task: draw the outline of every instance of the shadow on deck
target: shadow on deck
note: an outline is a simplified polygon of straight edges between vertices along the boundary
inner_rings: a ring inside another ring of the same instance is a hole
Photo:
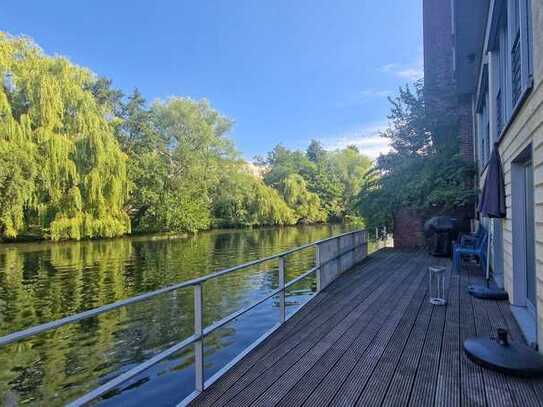
[[[191,405],[268,406],[383,405],[387,406],[472,405],[529,406],[543,404],[543,380],[510,377],[481,368],[468,360],[461,349],[464,338],[474,335],[487,335],[502,327],[508,328],[513,340],[523,340],[506,302],[481,301],[468,295],[465,286],[480,280],[480,271],[466,269],[460,274],[448,272],[448,306],[434,307],[428,303],[427,270],[428,265],[450,265],[449,259],[432,258],[423,252],[383,249],[339,278],[311,301],[295,316],[252,351],[219,380],[201,394]]]

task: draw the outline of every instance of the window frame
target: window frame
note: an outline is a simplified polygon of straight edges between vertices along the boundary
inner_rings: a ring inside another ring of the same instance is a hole
[[[479,88],[479,97],[477,101],[475,109],[476,113],[477,121],[476,131],[478,143],[478,149],[479,167],[481,174],[484,170],[488,162],[490,155],[491,128],[490,123],[490,111],[489,107],[490,103],[489,80],[489,66],[487,62],[483,66],[483,71],[481,72],[481,76]]]
[[[533,63],[531,15],[531,0],[491,0],[483,51],[483,57],[488,58],[493,54],[498,56],[499,73],[492,65],[492,81],[488,84],[493,87],[490,92],[493,100],[490,105],[491,129],[492,135],[496,142],[500,142],[504,135],[516,116],[533,87]],[[518,39],[520,49],[520,93],[514,102],[513,98],[512,55],[513,47]],[[485,89],[482,85],[483,69],[489,69],[482,64],[481,68],[476,102],[478,109]],[[497,117],[497,101],[496,97],[499,93],[501,104],[501,117]]]

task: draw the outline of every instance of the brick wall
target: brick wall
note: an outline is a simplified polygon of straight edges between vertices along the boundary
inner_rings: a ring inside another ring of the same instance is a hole
[[[474,151],[473,134],[472,98],[471,95],[466,95],[457,97],[457,109],[456,109],[458,118],[457,127],[458,136],[460,152],[464,159],[470,161],[475,161]]]
[[[397,212],[394,217],[394,229],[393,233],[394,243],[394,247],[401,248],[416,248],[424,246],[423,224],[425,220],[422,215],[411,209],[405,208]]]
[[[453,102],[449,96],[453,94],[455,85],[454,81],[453,66],[453,45],[451,12],[450,1],[446,0],[423,0],[423,32],[424,66],[425,96],[427,108],[430,112],[438,117],[442,114],[449,111]]]
[[[454,38],[452,32],[452,12],[449,0],[423,0],[423,21],[425,101],[428,112],[431,116],[436,118],[435,126],[436,132],[434,142],[449,138],[457,139],[461,156],[467,160],[473,161],[473,139],[472,102],[471,95],[457,95],[456,88],[453,55]],[[395,246],[405,248],[420,247],[424,245],[423,227],[424,221],[430,217],[429,213],[422,214],[408,208],[399,211],[394,218],[394,238]],[[472,213],[468,208],[465,212]],[[472,183],[469,179],[465,182]]]
[[[423,7],[424,72],[426,108],[431,115],[436,118],[436,126],[439,130],[435,141],[439,143],[439,138],[445,139],[450,137],[458,140],[461,156],[470,161],[474,161],[473,146],[472,94],[461,95],[457,94],[454,68],[453,53],[454,42],[450,0],[423,0]]]

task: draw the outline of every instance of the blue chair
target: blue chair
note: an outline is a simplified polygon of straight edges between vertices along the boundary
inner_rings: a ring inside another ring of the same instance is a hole
[[[453,247],[453,270],[458,271],[462,264],[463,256],[471,256],[477,258],[483,270],[486,270],[487,255],[488,233],[484,229],[481,233],[479,238],[475,240],[473,246],[471,242],[466,245],[462,245],[462,243],[455,243]],[[478,228],[482,230],[482,227]]]
[[[481,225],[479,225],[477,232],[470,234],[463,234],[461,237],[460,243],[461,247],[475,248],[476,247],[480,244],[480,240],[486,233],[486,232],[485,228]]]

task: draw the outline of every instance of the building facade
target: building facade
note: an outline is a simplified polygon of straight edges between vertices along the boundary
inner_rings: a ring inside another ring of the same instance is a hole
[[[423,0],[425,62],[425,84],[427,88],[429,105],[438,100],[440,92],[453,93],[447,103],[459,121],[457,133],[464,157],[470,150],[478,168],[477,186],[483,184],[492,147],[497,144],[502,160],[505,182],[507,215],[505,219],[489,221],[482,218],[491,233],[491,264],[495,281],[509,293],[512,310],[528,342],[543,349],[543,0]]]

